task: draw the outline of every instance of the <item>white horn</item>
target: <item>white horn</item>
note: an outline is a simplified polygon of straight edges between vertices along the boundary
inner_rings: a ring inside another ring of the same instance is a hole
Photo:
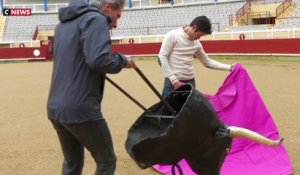
[[[261,144],[269,146],[278,146],[281,142],[282,144],[283,138],[276,140],[272,140],[265,137],[257,133],[247,129],[233,126],[229,126],[231,127],[228,127],[229,131],[229,137],[234,138],[238,137],[242,138],[246,138],[254,141]]]

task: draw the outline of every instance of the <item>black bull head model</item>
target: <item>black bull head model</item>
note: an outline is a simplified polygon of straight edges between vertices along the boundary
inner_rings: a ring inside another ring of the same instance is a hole
[[[195,173],[203,175],[218,175],[225,157],[231,146],[232,139],[235,137],[241,137],[251,139],[259,143],[270,146],[275,146],[281,143],[282,139],[274,141],[249,130],[243,128],[226,126],[218,117],[210,103],[205,99],[201,93],[188,84],[187,84],[172,92],[162,101],[152,106],[141,115],[128,131],[128,137],[126,141],[126,149],[129,154],[142,169],[147,168],[157,164],[171,164],[176,165],[178,161],[185,158]],[[169,107],[175,110],[175,114],[170,112]]]

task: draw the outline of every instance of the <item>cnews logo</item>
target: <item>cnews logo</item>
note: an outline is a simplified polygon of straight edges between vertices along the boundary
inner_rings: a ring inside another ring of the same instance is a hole
[[[30,16],[32,15],[31,10],[30,8],[13,8],[11,9],[3,9],[3,16]]]

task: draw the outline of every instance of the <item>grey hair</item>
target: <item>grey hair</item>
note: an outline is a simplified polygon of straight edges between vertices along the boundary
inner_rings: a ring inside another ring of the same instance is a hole
[[[125,4],[125,0],[94,0],[91,2],[91,6],[96,7],[98,9],[99,9],[105,5],[108,4],[112,4],[112,8],[115,9],[123,9]]]

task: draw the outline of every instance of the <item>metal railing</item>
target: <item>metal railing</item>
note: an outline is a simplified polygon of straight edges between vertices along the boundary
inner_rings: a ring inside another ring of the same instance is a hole
[[[286,0],[280,4],[276,9],[276,17],[280,16],[283,12],[284,13],[287,8],[291,6],[292,2],[292,0]]]
[[[240,40],[240,35],[244,35],[246,40],[265,39],[293,39],[300,38],[300,28],[299,28],[293,27],[295,28],[285,29],[278,29],[256,30],[253,29],[237,31],[217,32],[214,32],[210,35],[205,36],[200,38],[202,39],[200,40]],[[136,43],[151,42],[158,42],[162,41],[162,40],[165,35],[134,35],[130,36],[112,36],[113,40],[127,40],[131,38],[135,38]]]

